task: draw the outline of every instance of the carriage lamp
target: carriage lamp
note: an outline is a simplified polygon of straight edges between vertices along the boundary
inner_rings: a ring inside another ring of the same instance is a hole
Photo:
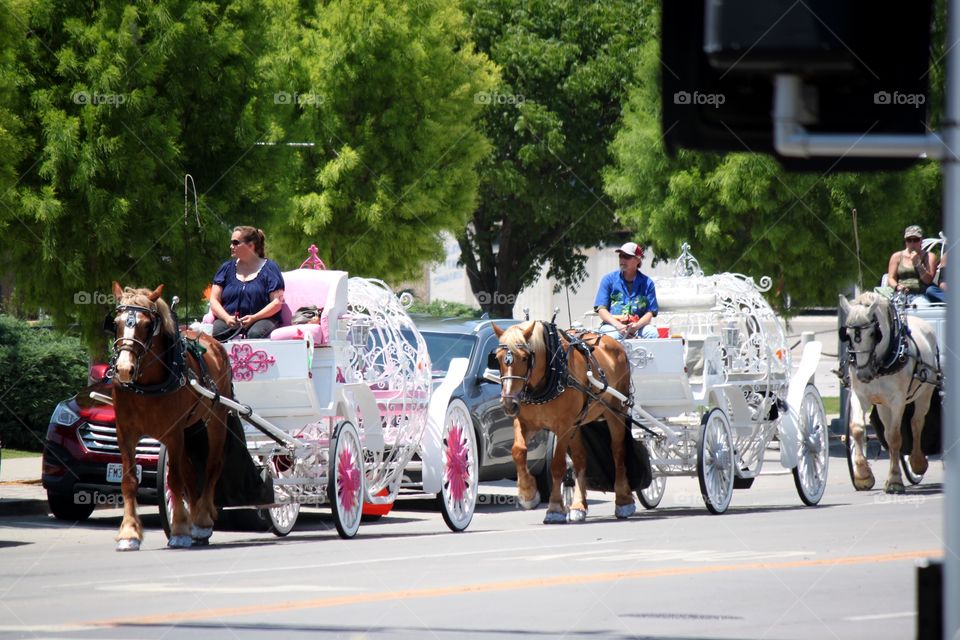
[[[349,330],[349,341],[352,346],[357,349],[364,349],[368,342],[371,326],[371,322],[369,318],[363,317],[354,317],[351,322]]]
[[[734,348],[738,346],[739,342],[739,328],[737,322],[729,319],[722,328],[721,333],[723,345],[728,348]]]

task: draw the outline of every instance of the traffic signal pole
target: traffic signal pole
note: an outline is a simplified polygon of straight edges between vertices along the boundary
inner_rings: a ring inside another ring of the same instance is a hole
[[[953,253],[960,237],[960,0],[948,0],[948,29],[944,116],[940,133],[874,135],[809,133],[804,128],[812,120],[803,107],[801,79],[797,75],[779,74],[775,80],[774,109],[774,146],[779,154],[792,157],[839,156],[890,158],[922,157],[941,160],[944,184],[943,197],[944,228],[948,245],[944,250]],[[945,470],[944,493],[943,586],[944,640],[960,640],[960,501],[960,356],[960,301],[954,299],[947,307],[946,343],[942,351],[945,356],[944,408],[942,422],[943,459]],[[960,293],[960,254],[947,259],[946,281],[951,288],[950,297],[955,299]]]

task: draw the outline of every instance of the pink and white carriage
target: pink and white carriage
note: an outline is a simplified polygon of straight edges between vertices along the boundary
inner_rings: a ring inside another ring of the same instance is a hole
[[[348,276],[347,272],[322,269],[311,246],[312,257],[300,269],[284,272],[285,288],[282,325],[266,339],[225,342],[233,373],[235,401],[219,398],[246,422],[245,430],[249,451],[259,466],[273,479],[274,503],[263,505],[274,533],[285,536],[294,527],[301,505],[330,505],[339,536],[354,537],[364,514],[383,514],[396,499],[406,467],[416,454],[422,459],[423,492],[435,494],[449,529],[460,532],[470,524],[476,503],[478,475],[476,445],[469,418],[449,409],[450,393],[465,370],[467,361],[454,363],[449,372],[450,382],[431,392],[431,365],[425,342],[394,292],[382,281]],[[311,304],[322,308],[319,324],[289,325],[294,310]],[[161,451],[160,483],[166,478],[165,459]],[[213,394],[194,382],[196,391],[212,398]],[[163,501],[161,520],[171,508]],[[162,485],[160,495],[168,495]]]

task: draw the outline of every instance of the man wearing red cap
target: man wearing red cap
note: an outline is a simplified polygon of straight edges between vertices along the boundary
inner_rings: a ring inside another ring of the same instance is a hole
[[[600,331],[618,339],[638,337],[647,338],[658,338],[657,330],[651,324],[658,311],[655,289],[652,279],[639,272],[644,249],[633,242],[626,242],[618,250],[620,270],[609,273],[602,279],[595,301],[595,309],[603,322]]]

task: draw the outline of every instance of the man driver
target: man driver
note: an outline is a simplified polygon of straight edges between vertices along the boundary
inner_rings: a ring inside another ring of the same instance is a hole
[[[652,279],[638,271],[642,261],[644,249],[633,242],[627,242],[616,250],[619,255],[619,270],[606,274],[601,282],[595,301],[595,308],[602,321],[600,332],[620,340],[633,337],[650,338],[658,338],[658,333],[655,327],[651,324],[658,311],[655,289]]]

